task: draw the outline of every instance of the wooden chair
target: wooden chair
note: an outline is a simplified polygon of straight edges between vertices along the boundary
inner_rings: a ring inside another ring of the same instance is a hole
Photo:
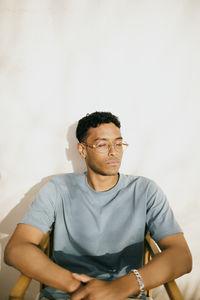
[[[32,279],[22,274],[21,273],[17,281],[11,291],[9,296],[9,300],[23,300],[26,292],[30,283]],[[145,264],[149,262],[152,258],[152,257],[161,252],[158,246],[155,241],[151,238],[149,233],[148,233],[145,238],[145,243],[144,260]],[[165,288],[170,300],[184,300],[184,299],[175,281],[176,280],[174,280],[164,284]],[[39,246],[44,253],[49,256],[50,254],[51,247],[50,236],[50,232],[48,232],[44,237],[41,242]],[[152,297],[152,290],[150,290],[145,292],[148,297]],[[41,286],[42,288],[42,283]]]
[[[145,238],[145,243],[144,260],[145,264],[149,262],[155,255],[161,252],[161,251],[156,243],[151,237],[149,233],[148,232]],[[172,280],[172,281],[165,283],[164,286],[170,300],[184,300],[184,298],[182,294],[175,281],[176,280]],[[152,290],[148,290],[150,291],[147,291],[147,296],[152,297]]]

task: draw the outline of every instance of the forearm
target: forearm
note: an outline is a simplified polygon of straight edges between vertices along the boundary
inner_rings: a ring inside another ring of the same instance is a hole
[[[170,281],[179,277],[191,271],[192,259],[189,251],[180,247],[172,247],[163,251],[159,254],[154,257],[149,263],[142,267],[139,271],[144,281],[145,289],[150,289]]]
[[[5,252],[5,262],[10,265],[11,265],[27,276],[43,283],[44,284],[69,293],[74,292],[80,286],[80,282],[79,282],[72,277],[71,272],[61,267],[54,263],[36,246],[30,243],[22,243],[16,244],[11,247],[8,246]]]
[[[191,256],[189,251],[180,247],[172,247],[165,250],[154,257],[150,262],[139,269],[138,270],[143,280],[145,290],[151,289],[181,276],[182,275],[191,271]],[[118,279],[117,280],[122,288],[126,285],[126,289],[128,290],[129,296],[139,293],[139,285],[137,281],[136,276],[132,272]]]

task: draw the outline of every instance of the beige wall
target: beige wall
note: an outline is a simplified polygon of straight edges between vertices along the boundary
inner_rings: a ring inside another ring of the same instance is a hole
[[[84,166],[76,152],[74,133],[76,121],[87,113],[97,110],[109,110],[121,118],[123,135],[130,145],[125,154],[121,172],[139,174],[154,179],[164,190],[190,245],[194,258],[194,267],[192,273],[181,278],[180,285],[186,292],[186,300],[199,282],[199,259],[200,243],[198,238],[200,225],[199,218],[200,209],[198,179],[200,146],[199,137],[200,57],[200,1],[163,1],[73,0],[47,1],[31,0],[0,0],[0,7],[0,148],[0,209],[1,233],[1,244],[3,249],[17,222],[26,211],[35,194],[43,183],[53,174],[83,170]],[[16,272],[1,262],[0,299],[7,299],[8,291],[16,276]]]

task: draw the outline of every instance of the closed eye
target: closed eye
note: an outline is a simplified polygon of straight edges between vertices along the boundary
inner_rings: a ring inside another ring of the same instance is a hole
[[[108,143],[100,143],[94,146],[101,148],[102,147],[107,147],[108,145]]]

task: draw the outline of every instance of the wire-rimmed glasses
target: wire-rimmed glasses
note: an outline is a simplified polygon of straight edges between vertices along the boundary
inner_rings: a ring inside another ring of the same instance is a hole
[[[91,144],[83,143],[88,147],[94,149],[98,152],[101,153],[108,153],[110,151],[111,147],[114,147],[115,151],[118,152],[122,152],[128,147],[128,143],[121,141],[117,141],[113,143],[111,143],[107,141],[100,141],[95,144],[89,145]]]

